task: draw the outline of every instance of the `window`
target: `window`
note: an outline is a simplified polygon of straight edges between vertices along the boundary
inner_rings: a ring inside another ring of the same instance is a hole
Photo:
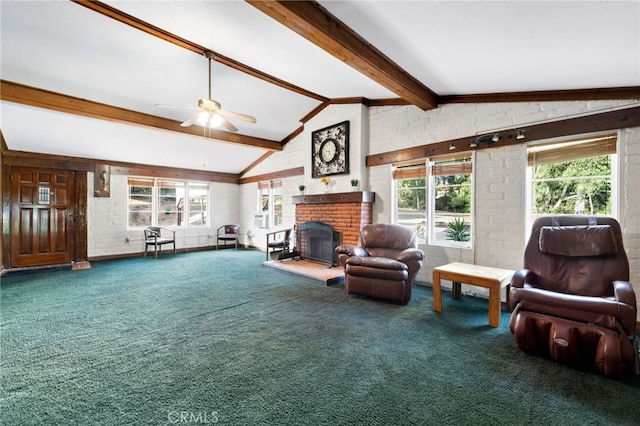
[[[529,215],[530,222],[540,215],[558,214],[613,215],[615,207],[614,171],[615,166],[617,135],[604,135],[604,136],[576,139],[544,144],[532,145],[528,147],[528,172],[530,179],[528,199],[530,204]]]
[[[278,226],[283,223],[282,187],[282,181],[279,180],[275,181],[263,181],[258,183],[258,214],[266,217],[266,222],[263,222],[266,227]]]
[[[395,182],[396,203],[395,223],[412,229],[423,242],[426,238],[427,208],[427,199],[426,170],[425,159],[417,163],[407,163],[394,165],[393,177]]]
[[[183,212],[184,208],[185,186],[185,182],[169,180],[157,180],[158,197],[157,225],[162,227],[179,226],[184,226],[184,219]]]
[[[132,178],[128,178],[128,224],[129,228],[140,228],[152,225],[153,195],[154,179]]]
[[[182,181],[178,180],[129,177],[128,182],[128,228],[140,228],[148,226],[177,227],[207,226],[207,203],[209,188],[208,183]]]
[[[432,159],[429,163],[430,188],[429,243],[436,245],[447,245],[471,248],[472,210],[472,156],[469,154],[465,156],[445,157]]]

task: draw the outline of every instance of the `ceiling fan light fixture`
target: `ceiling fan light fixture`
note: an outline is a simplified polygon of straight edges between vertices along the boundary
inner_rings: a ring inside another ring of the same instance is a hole
[[[210,113],[209,121],[208,123],[208,127],[213,128],[215,128],[219,126],[223,123],[223,119],[224,118],[219,115],[214,113]]]
[[[209,115],[210,115],[207,111],[203,111],[198,114],[196,121],[198,123],[202,126],[207,126],[207,124],[209,120]]]

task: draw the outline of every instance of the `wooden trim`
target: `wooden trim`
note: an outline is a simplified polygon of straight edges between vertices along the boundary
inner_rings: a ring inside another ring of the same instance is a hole
[[[288,135],[281,141],[283,144],[283,145],[289,142],[299,135],[304,131],[304,125],[302,125]]]
[[[180,122],[160,117],[121,108],[66,95],[7,81],[0,79],[0,99],[7,101],[67,113],[114,122],[147,127],[195,136],[203,138],[202,128],[196,126],[186,127],[181,127]],[[212,139],[278,151],[282,150],[282,144],[276,141],[217,130],[210,130],[207,139]]]
[[[368,98],[364,97],[351,97],[347,98],[334,98],[330,100],[330,104],[361,104],[368,107],[370,106],[371,102]]]
[[[8,151],[8,148],[2,131],[0,128],[0,152],[4,152]]]
[[[495,93],[483,94],[457,95],[439,96],[439,104],[458,103],[498,103],[521,102],[573,101],[581,101],[623,99],[640,99],[640,86],[631,86],[629,87],[605,88],[570,90],[530,91],[526,92]]]
[[[370,106],[374,107],[393,106],[403,106],[410,105],[412,104],[403,99],[399,98],[386,98],[384,99],[372,99],[370,102]]]
[[[215,56],[214,60],[220,63],[259,79],[307,97],[319,100],[325,102],[327,98],[315,93],[275,77],[204,47],[193,42],[178,36],[98,1],[76,0],[71,0],[75,3],[134,28],[200,55],[204,55],[207,52],[212,52]]]
[[[325,204],[348,203],[375,203],[375,192],[359,191],[357,192],[334,193],[324,194],[296,195],[292,197],[292,204]]]
[[[261,11],[329,53],[408,101],[424,110],[436,108],[438,104],[438,98],[436,94],[402,68],[315,1],[284,1],[262,0],[247,0],[247,2]]]
[[[248,177],[239,179],[239,184],[246,184],[263,181],[273,180],[296,176],[304,176],[304,166],[300,167],[269,173]]]
[[[3,165],[38,167],[56,169],[94,172],[94,164],[100,163],[110,165],[112,175],[133,175],[204,181],[211,182],[233,183],[238,184],[239,175],[227,173],[203,171],[162,166],[157,166],[111,161],[100,159],[91,159],[44,154],[38,154],[20,151],[9,151],[3,155]]]
[[[74,218],[74,232],[75,252],[73,258],[73,265],[87,263],[88,251],[88,222],[87,218],[88,210],[88,183],[86,171],[75,171],[75,188],[76,194]]]
[[[256,166],[260,163],[265,160],[273,154],[273,151],[268,151],[253,162],[243,170],[239,173],[240,177],[247,173]]]
[[[313,109],[307,114],[303,117],[300,120],[303,124],[307,122],[312,118],[318,114],[323,110],[330,105],[330,102],[326,101],[328,102],[324,102]]]
[[[602,113],[596,113],[588,115],[532,125],[525,125],[518,127],[490,132],[501,134],[498,142],[473,147],[469,145],[479,137],[476,135],[391,151],[366,156],[366,166],[369,167],[441,155],[517,144],[560,137],[606,131],[640,126],[640,107],[631,107]],[[516,140],[517,130],[524,130],[525,139]],[[452,144],[456,148],[453,150],[449,149]]]

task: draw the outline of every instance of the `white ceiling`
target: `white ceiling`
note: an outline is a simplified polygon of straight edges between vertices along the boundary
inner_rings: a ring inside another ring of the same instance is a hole
[[[640,86],[640,1],[549,1],[319,1],[321,5],[439,96],[548,90],[589,89]],[[0,4],[1,24],[0,79],[184,122],[193,111],[158,107],[154,104],[195,106],[199,98],[207,97],[207,62],[204,57],[68,1],[37,2],[1,0]],[[105,3],[141,20],[263,72],[327,98],[365,97],[371,99],[396,98],[396,95],[243,1],[110,1]],[[2,101],[0,105],[0,127],[9,149],[231,173],[240,173],[265,153],[264,149],[203,139],[199,137],[88,118]],[[256,125],[232,119],[242,135],[280,141],[301,126],[300,119],[319,105],[320,101],[274,85],[214,61],[212,96],[226,109],[256,116]]]

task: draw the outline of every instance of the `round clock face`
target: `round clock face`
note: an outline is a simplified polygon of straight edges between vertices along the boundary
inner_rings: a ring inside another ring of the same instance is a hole
[[[338,147],[337,142],[333,139],[326,139],[320,147],[320,156],[321,160],[325,163],[330,163],[335,160],[338,154]]]

